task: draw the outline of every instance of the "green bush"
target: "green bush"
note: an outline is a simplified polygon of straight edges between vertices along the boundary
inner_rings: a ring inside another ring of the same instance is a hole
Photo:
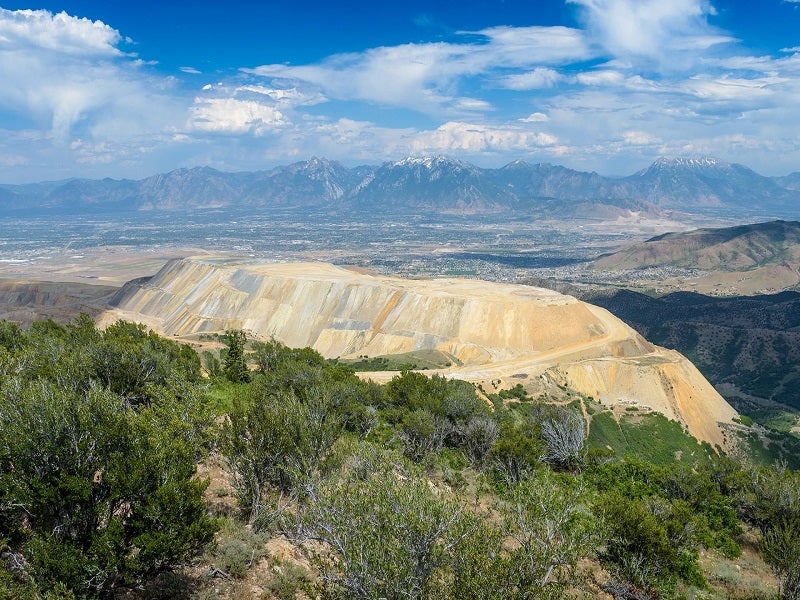
[[[242,578],[246,576],[248,569],[259,560],[266,555],[266,544],[269,538],[267,534],[257,532],[247,526],[235,521],[228,521],[223,527],[215,547],[209,557],[216,567],[228,575],[235,578]]]
[[[489,452],[489,459],[494,471],[503,482],[510,483],[516,483],[527,473],[531,472],[541,466],[541,459],[546,451],[545,445],[541,440],[541,431],[539,426],[527,421],[523,422],[515,422],[507,420],[501,422],[499,436]]]
[[[517,484],[512,486],[506,495],[504,530],[507,536],[516,542],[516,547],[509,552],[507,573],[509,592],[514,597],[534,598],[558,597],[575,584],[575,571],[578,560],[593,553],[602,538],[601,523],[589,510],[590,495],[582,478],[571,476],[560,481],[545,468],[530,474],[524,475]]]
[[[311,578],[307,570],[301,566],[289,563],[284,563],[273,566],[273,576],[266,585],[266,589],[274,596],[281,600],[294,600],[297,596],[298,591],[305,591],[311,588]]]
[[[314,561],[320,573],[318,594],[324,598],[359,597],[363,598],[442,597],[446,592],[441,574],[449,561],[453,547],[459,543],[458,524],[463,515],[463,507],[452,501],[437,497],[428,484],[396,455],[367,448],[356,455],[340,476],[309,488],[309,502],[303,512],[301,529],[304,536],[324,544],[329,550],[315,554]]]
[[[175,566],[200,551],[217,527],[207,515],[202,495],[207,483],[195,478],[197,459],[205,453],[211,441],[211,420],[192,380],[196,363],[184,355],[183,349],[136,326],[119,322],[102,335],[83,319],[66,328],[45,322],[27,331],[10,359],[18,365],[15,376],[3,378],[0,392],[0,537],[27,562],[30,577],[43,592],[69,590],[79,596],[105,595],[120,585],[138,584]],[[153,352],[155,362],[135,367],[129,358]],[[57,348],[56,356],[43,356]],[[74,370],[80,364],[87,370]]]
[[[256,523],[270,487],[283,491],[295,489],[299,478],[305,477],[322,465],[322,461],[343,430],[341,417],[335,412],[330,395],[324,390],[306,391],[307,401],[301,401],[291,391],[265,397],[255,390],[255,395],[245,402],[237,399],[222,432],[220,448],[228,463],[242,510],[251,523]]]
[[[601,558],[608,569],[620,579],[637,589],[650,590],[671,594],[679,580],[694,585],[704,586],[705,582],[698,562],[697,541],[694,536],[693,520],[695,515],[688,504],[679,500],[672,502],[658,496],[637,499],[633,499],[614,492],[600,499],[597,505],[598,514],[605,522],[608,538]]]

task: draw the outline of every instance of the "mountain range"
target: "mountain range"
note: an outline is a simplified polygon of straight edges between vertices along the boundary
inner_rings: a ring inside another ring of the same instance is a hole
[[[321,209],[343,213],[370,210],[400,213],[422,210],[437,213],[484,213],[547,214],[553,216],[607,216],[630,211],[656,214],[675,210],[690,213],[752,214],[759,211],[781,216],[793,215],[800,206],[800,171],[783,177],[765,177],[742,165],[712,159],[662,158],[637,173],[624,177],[609,177],[550,164],[515,161],[501,168],[487,169],[456,159],[441,156],[424,158],[411,157],[377,166],[346,167],[337,162],[316,158],[264,171],[248,172],[223,172],[208,167],[182,168],[140,180],[80,179],[17,185],[0,185],[0,214],[11,214],[24,211],[111,213],[121,211],[222,209],[232,207],[263,209]]]

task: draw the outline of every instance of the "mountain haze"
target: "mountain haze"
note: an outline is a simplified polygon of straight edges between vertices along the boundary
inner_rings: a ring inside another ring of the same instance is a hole
[[[627,177],[613,178],[550,164],[530,164],[519,160],[497,169],[484,169],[460,160],[441,156],[424,158],[411,157],[377,166],[346,167],[335,161],[317,158],[265,171],[226,173],[207,167],[180,169],[141,180],[73,180],[22,185],[0,185],[0,212],[30,211],[111,213],[124,210],[155,210],[214,209],[230,207],[275,208],[324,208],[341,212],[371,210],[402,213],[419,211],[530,214],[540,213],[561,216],[611,217],[631,212],[658,214],[664,210],[678,210],[690,213],[725,210],[732,214],[745,214],[757,210],[789,214],[800,205],[800,187],[796,173],[780,178],[764,177],[743,166],[710,159],[659,159],[646,169]]]

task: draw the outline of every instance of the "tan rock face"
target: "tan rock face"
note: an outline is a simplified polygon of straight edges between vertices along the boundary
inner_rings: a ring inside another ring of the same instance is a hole
[[[444,375],[488,384],[523,382],[532,393],[560,383],[609,403],[627,402],[649,407],[683,423],[699,439],[723,445],[720,423],[729,423],[737,414],[682,355],[655,347],[607,311],[552,291],[524,286],[455,279],[411,280],[368,276],[321,263],[261,264],[252,262],[195,258],[171,261],[145,284],[128,283],[111,303],[116,307],[101,319],[106,322],[119,318],[139,320],[167,335],[182,337],[236,328],[262,339],[273,337],[291,346],[311,346],[327,357],[373,356],[433,348],[453,355],[461,365],[441,371]]]

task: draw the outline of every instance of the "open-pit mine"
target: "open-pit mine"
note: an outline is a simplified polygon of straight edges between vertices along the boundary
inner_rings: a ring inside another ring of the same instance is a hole
[[[677,352],[652,345],[608,311],[553,291],[527,286],[458,279],[411,280],[369,275],[323,263],[292,263],[272,264],[246,259],[200,257],[171,260],[154,276],[129,282],[106,300],[108,307],[96,317],[102,325],[121,318],[141,322],[163,334],[190,342],[229,329],[243,329],[251,339],[276,339],[290,346],[310,346],[328,358],[350,358],[399,354],[432,349],[452,358],[450,367],[426,372],[467,380],[490,390],[522,384],[531,395],[569,388],[613,407],[635,407],[659,412],[677,421],[697,439],[725,447],[725,430],[738,415],[688,360]],[[372,373],[368,376],[384,381],[390,373]]]

